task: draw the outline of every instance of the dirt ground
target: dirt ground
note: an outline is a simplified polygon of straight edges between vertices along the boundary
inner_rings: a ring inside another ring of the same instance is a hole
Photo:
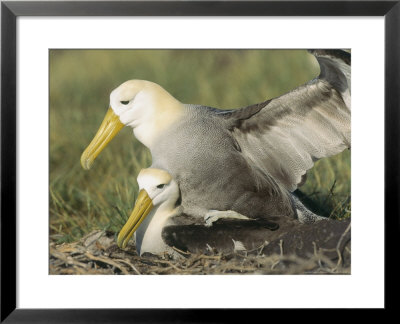
[[[168,254],[138,256],[132,239],[125,250],[121,250],[116,243],[116,233],[97,230],[92,232],[77,242],[60,244],[50,243],[49,268],[49,273],[70,275],[85,274],[135,275],[150,274],[295,274],[351,274],[351,223],[349,219],[342,221],[324,221],[310,225],[299,224],[292,221],[282,221],[278,230],[274,231],[262,232],[260,236],[263,240],[253,241],[254,248],[246,250],[236,241],[232,239],[232,246],[219,251],[206,242],[200,244],[204,249],[193,248],[187,243],[185,251],[175,248],[183,256],[178,259],[172,259]]]

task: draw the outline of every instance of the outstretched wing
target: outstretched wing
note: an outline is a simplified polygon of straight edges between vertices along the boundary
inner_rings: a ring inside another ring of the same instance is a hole
[[[216,113],[220,116],[224,117],[244,156],[257,171],[271,176],[289,190],[293,191],[304,182],[307,169],[311,168],[316,160],[336,154],[350,147],[351,135],[350,127],[351,105],[350,101],[351,95],[351,53],[339,50],[309,50],[319,62],[321,72],[318,77],[290,92],[274,99],[259,104],[239,109]]]

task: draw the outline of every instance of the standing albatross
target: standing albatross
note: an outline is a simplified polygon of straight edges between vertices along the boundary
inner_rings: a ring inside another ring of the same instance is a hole
[[[320,75],[307,83],[279,97],[240,109],[222,110],[205,106],[181,103],[160,86],[149,81],[137,80],[127,81],[111,92],[109,109],[98,131],[90,144],[82,154],[81,163],[84,169],[89,169],[98,155],[123,126],[130,126],[138,140],[150,149],[153,162],[151,167],[165,170],[171,174],[180,187],[183,213],[198,217],[206,217],[210,214],[221,213],[220,218],[232,211],[254,218],[274,216],[297,216],[302,219],[304,212],[297,215],[296,206],[299,202],[293,199],[291,192],[305,182],[307,172],[316,160],[339,153],[350,146],[350,75],[350,53],[339,50],[310,50],[320,65]]]

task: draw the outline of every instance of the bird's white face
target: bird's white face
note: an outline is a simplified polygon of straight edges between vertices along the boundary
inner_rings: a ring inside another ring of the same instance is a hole
[[[117,242],[119,247],[124,248],[134,233],[150,212],[157,213],[158,217],[164,218],[166,219],[157,219],[158,222],[162,223],[167,220],[169,216],[171,216],[180,194],[178,185],[172,178],[168,172],[158,169],[149,168],[141,171],[137,179],[139,184],[140,191],[134,208],[131,215],[119,234]]]
[[[137,180],[139,185],[139,190],[145,190],[152,201],[154,207],[160,207],[169,208],[172,206],[174,206],[179,197],[179,189],[177,183],[174,181],[169,173],[163,170],[157,169],[149,168],[141,171],[138,176]]]
[[[136,138],[150,149],[156,138],[178,118],[182,115],[182,104],[174,98],[160,86],[152,82],[141,80],[130,80],[122,84],[110,93],[110,106],[99,129],[91,142],[81,156],[81,164],[84,169],[90,169],[95,159],[100,153],[124,126],[129,126],[133,128]]]
[[[110,107],[124,125],[134,128],[141,124],[142,121],[151,117],[154,113],[154,104],[152,100],[152,95],[150,87],[148,87],[146,81],[136,80],[131,80],[122,84],[110,93]]]

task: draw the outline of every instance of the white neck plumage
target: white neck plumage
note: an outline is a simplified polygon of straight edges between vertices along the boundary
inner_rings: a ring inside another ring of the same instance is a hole
[[[165,203],[159,206],[154,208],[149,214],[143,222],[138,229],[136,233],[136,245],[140,244],[140,255],[146,252],[149,252],[153,254],[157,254],[165,252],[173,252],[172,248],[165,244],[162,238],[162,230],[165,225],[171,216],[173,216],[175,209],[171,208],[171,204]]]
[[[132,127],[135,137],[147,147],[151,148],[156,141],[158,137],[162,135],[164,131],[170,128],[172,124],[181,118],[184,113],[184,106],[166,91],[160,87],[151,87],[150,89],[146,88],[137,94],[134,100],[134,104],[137,118],[133,122],[124,123]]]

